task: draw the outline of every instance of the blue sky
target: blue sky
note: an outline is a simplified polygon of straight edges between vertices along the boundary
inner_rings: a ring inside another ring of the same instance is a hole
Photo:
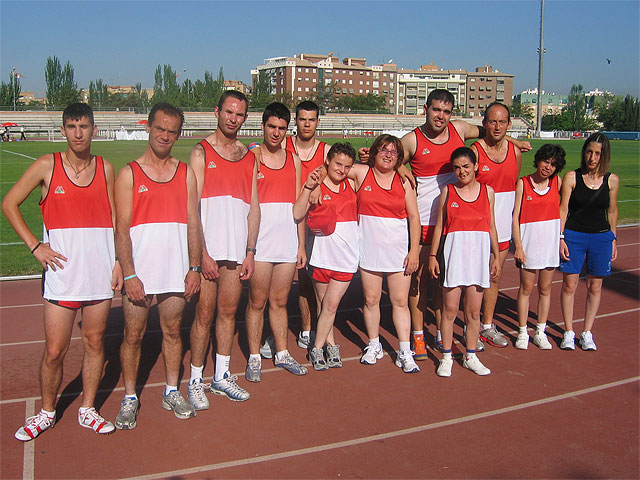
[[[170,64],[177,71],[188,70],[181,78],[203,79],[205,69],[215,73],[223,66],[225,78],[250,82],[250,70],[267,58],[298,53],[333,53],[339,57],[365,57],[370,65],[393,59],[399,67],[414,68],[432,62],[444,68],[460,68],[471,70],[486,63],[515,76],[515,92],[535,87],[537,82],[540,1],[342,1],[285,2],[265,1],[51,1],[43,2],[0,0],[0,78],[6,82],[13,65],[21,73],[23,90],[45,92],[44,69],[47,57],[55,55],[63,62],[71,61],[79,87],[87,88],[90,80],[101,78],[111,85],[130,85],[140,81],[144,88],[153,88],[153,74],[158,64]],[[640,9],[638,0],[565,1],[547,0],[545,4],[545,43],[544,90],[566,95],[573,83],[581,83],[587,91],[597,87],[619,94],[640,95],[639,37]]]

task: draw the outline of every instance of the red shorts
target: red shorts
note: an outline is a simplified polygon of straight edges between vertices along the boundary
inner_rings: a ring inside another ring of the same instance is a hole
[[[345,282],[349,282],[353,279],[354,273],[340,272],[322,268],[313,267],[312,279],[313,279],[320,283],[328,283],[332,279],[338,281]]]
[[[59,306],[71,309],[78,309],[82,308],[86,306],[90,306],[95,305],[106,300],[82,301],[75,301],[51,300],[47,299],[48,302]]]
[[[509,239],[508,241],[500,242],[499,243],[499,251],[503,251],[509,249],[510,243]]]
[[[420,244],[423,245],[430,245],[432,242],[432,240],[435,228],[435,225],[422,225],[421,227],[421,231]]]

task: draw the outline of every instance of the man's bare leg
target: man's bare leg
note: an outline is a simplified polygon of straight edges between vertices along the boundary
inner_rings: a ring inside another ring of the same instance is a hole
[[[136,384],[141,353],[141,344],[147,324],[148,311],[151,303],[151,297],[147,295],[145,304],[133,304],[124,294],[122,300],[125,323],[124,332],[124,336],[120,351],[120,355],[124,387],[126,396],[136,396]]]
[[[196,311],[195,318],[190,331],[191,361],[192,367],[203,368],[206,351],[210,341],[210,333],[211,325],[215,311],[218,286],[218,280],[207,280],[202,277],[199,297],[196,306]],[[198,378],[202,378],[201,374]],[[194,380],[193,375],[191,380]]]
[[[295,270],[295,264],[291,263],[280,263],[273,266],[273,270],[271,278],[271,284],[269,294],[269,319],[275,342],[276,352],[287,350],[287,340],[288,318],[286,306]]]
[[[94,406],[95,399],[100,380],[102,376],[104,364],[104,336],[106,328],[107,320],[111,305],[111,300],[106,300],[97,304],[83,307],[82,312],[82,336],[84,347],[84,352],[82,372],[83,388],[83,394],[81,406],[87,408]]]
[[[250,280],[250,288],[249,301],[247,305],[246,316],[246,326],[249,351],[251,355],[259,355],[259,351],[261,342],[264,323],[264,311],[269,294],[274,267],[273,263],[256,261],[254,273]]]
[[[158,295],[158,309],[162,334],[162,351],[164,359],[166,379],[167,385],[173,386],[177,386],[180,366],[182,362],[182,341],[180,333],[180,327],[186,302],[183,296],[178,294],[169,294],[165,295]]]

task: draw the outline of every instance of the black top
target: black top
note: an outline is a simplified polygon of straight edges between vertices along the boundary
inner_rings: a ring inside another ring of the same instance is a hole
[[[609,231],[610,227],[607,214],[610,201],[608,180],[611,173],[607,173],[604,177],[602,185],[599,189],[595,190],[588,188],[584,182],[581,170],[576,168],[576,184],[570,196],[568,217],[564,228],[571,230],[584,233],[597,233]]]

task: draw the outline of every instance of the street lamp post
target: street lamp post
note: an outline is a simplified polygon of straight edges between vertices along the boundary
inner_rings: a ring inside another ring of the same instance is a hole
[[[536,135],[539,139],[541,130],[542,106],[542,96],[543,74],[543,55],[547,52],[544,48],[544,5],[545,1],[541,0],[541,8],[540,31],[540,44],[538,49],[539,61],[538,83],[537,92],[537,112],[536,131]]]

